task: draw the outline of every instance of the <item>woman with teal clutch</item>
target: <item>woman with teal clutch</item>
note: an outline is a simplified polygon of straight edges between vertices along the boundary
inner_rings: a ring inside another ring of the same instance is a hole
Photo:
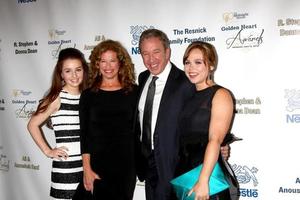
[[[180,116],[179,129],[180,139],[179,160],[177,168],[176,175],[179,176],[186,173],[200,165],[202,169],[198,169],[198,175],[195,182],[186,196],[193,199],[198,200],[216,199],[223,200],[231,200],[229,188],[229,184],[225,183],[230,179],[225,178],[230,176],[224,165],[223,160],[220,154],[220,148],[226,135],[229,133],[233,121],[234,113],[234,101],[232,93],[227,89],[214,83],[213,76],[217,66],[217,54],[214,46],[208,43],[198,41],[190,44],[185,51],[183,59],[185,74],[196,87],[197,91],[194,96],[185,106]],[[228,186],[223,190],[215,194],[212,190],[210,181],[214,175]],[[177,190],[177,198],[184,199],[181,195],[180,197]],[[215,173],[216,169],[219,172]]]

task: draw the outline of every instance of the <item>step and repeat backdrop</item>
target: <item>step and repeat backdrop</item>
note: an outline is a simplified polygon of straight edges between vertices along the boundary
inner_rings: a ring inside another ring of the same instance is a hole
[[[300,119],[300,2],[296,0],[253,1],[239,0],[224,1],[212,0],[208,1],[178,0],[127,0],[0,0],[0,200],[14,200],[29,199],[34,200],[49,199],[51,160],[45,157],[35,144],[26,128],[29,118],[49,86],[52,73],[59,51],[67,47],[76,47],[84,53],[87,59],[95,45],[106,39],[118,40],[126,47],[134,62],[137,76],[144,68],[138,46],[139,36],[143,30],[154,27],[163,30],[170,38],[172,53],[171,59],[178,67],[183,68],[182,57],[185,49],[191,41],[200,40],[210,42],[215,45],[219,56],[219,63],[215,78],[217,83],[230,89],[235,94],[237,111],[232,132],[243,140],[232,144],[230,162],[240,183],[240,199],[277,200],[293,200],[300,199],[300,161],[299,157]],[[145,200],[143,183],[137,181],[134,200]],[[53,132],[43,126],[45,136],[51,145],[55,145]]]

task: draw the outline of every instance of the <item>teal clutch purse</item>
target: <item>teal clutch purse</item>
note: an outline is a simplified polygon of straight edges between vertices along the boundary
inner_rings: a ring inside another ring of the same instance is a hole
[[[194,200],[195,198],[194,193],[193,193],[189,196],[187,196],[189,192],[197,181],[199,177],[200,172],[202,169],[202,163],[201,165],[171,180],[171,183],[173,187],[177,197],[180,200]],[[229,188],[229,185],[221,168],[219,164],[217,162],[216,164],[209,179],[209,195],[211,196]]]

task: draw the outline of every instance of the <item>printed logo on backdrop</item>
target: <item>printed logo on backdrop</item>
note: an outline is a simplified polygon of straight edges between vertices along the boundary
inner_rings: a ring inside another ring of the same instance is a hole
[[[24,155],[19,159],[22,161],[18,162],[15,162],[14,165],[15,168],[20,168],[34,170],[38,170],[40,169],[40,165],[36,164],[34,164],[31,160],[31,159],[28,155]]]
[[[27,119],[29,119],[35,110],[37,106],[38,102],[37,100],[33,100],[30,98],[32,93],[33,92],[25,90],[19,89],[14,89],[12,92],[12,96],[13,98],[11,102],[13,105],[15,110],[15,114],[16,118]]]
[[[36,41],[15,41],[13,44],[15,50],[15,54],[17,55],[26,54],[36,54],[38,51],[38,41],[34,40]]]
[[[83,50],[85,51],[89,51],[89,52],[94,49],[95,46],[99,44],[97,43],[99,43],[105,40],[106,39],[105,35],[99,34],[100,35],[95,35],[93,44],[84,44]]]
[[[145,30],[154,28],[154,26],[137,25],[133,26],[130,26],[130,33],[132,38],[131,41],[132,48],[131,49],[131,54],[133,55],[140,54],[140,51],[138,46],[139,42],[139,39],[143,31],[145,31]]]
[[[3,151],[3,146],[0,146],[0,171],[4,171],[8,172],[9,170],[9,165],[10,161],[5,153],[1,152]]]
[[[257,188],[256,187],[258,186],[259,182],[256,176],[258,169],[255,167],[250,167],[246,165],[242,166],[243,165],[237,165],[235,164],[231,166],[235,174],[240,185],[240,196],[245,197],[247,197],[258,198],[259,194],[259,192]]]
[[[172,30],[172,34],[170,36],[170,44],[177,45],[187,44],[197,41],[212,42],[216,40],[215,36],[212,36],[207,28],[208,27],[200,26],[196,26],[194,27],[176,28]],[[173,35],[173,39],[172,37]]]
[[[263,43],[263,39],[264,29],[262,29],[258,28],[257,24],[241,24],[243,25],[235,26],[225,26],[221,27],[221,31],[230,33],[230,35],[225,41],[227,48],[227,49],[234,48],[248,48],[259,47]]]
[[[4,111],[5,109],[5,99],[0,97],[0,111]]]
[[[206,27],[201,27],[197,26],[195,27],[175,28],[172,30],[170,35],[167,32],[170,42],[171,45],[177,45],[188,44],[194,41],[199,41],[212,42],[216,40],[215,37],[208,34],[208,31]],[[141,26],[135,25],[137,26],[130,26],[131,31],[129,32],[132,36],[131,44],[134,46],[131,49],[131,55],[140,54],[140,51],[138,45],[140,36],[143,31],[148,29],[150,28],[154,28],[153,26],[149,26],[149,27],[145,26]]]
[[[51,41],[48,41],[49,46],[51,44],[60,44],[59,37],[63,36],[66,32],[65,30],[49,29],[48,32],[50,40]]]
[[[57,59],[58,57],[58,55],[61,49],[63,49],[71,47],[75,48],[76,46],[75,42],[74,44],[71,39],[66,37],[67,30],[51,29],[49,29],[48,32],[48,38],[49,36],[48,44],[51,48],[50,52],[53,59]]]
[[[229,23],[236,22],[238,20],[243,19],[247,19],[245,18],[249,16],[249,14],[248,13],[244,13],[232,12],[224,12],[222,16],[224,21],[226,22],[224,23]]]
[[[250,48],[259,47],[263,43],[264,29],[259,27],[256,23],[244,24],[246,23],[240,23],[238,20],[244,19],[250,15],[247,13],[227,12],[229,13],[224,13],[222,17],[226,25],[221,27],[220,29],[222,32],[226,32],[228,36],[225,39],[225,43],[227,47],[227,49],[234,48]],[[238,25],[228,25],[229,23],[233,24],[231,23],[238,23]]]
[[[18,5],[19,4],[23,4],[34,3],[38,0],[17,0]]]
[[[300,23],[300,19],[288,18],[284,19],[278,19],[277,21],[277,25],[279,28],[279,35],[282,36],[289,36],[300,35],[300,27],[299,29]]]
[[[284,97],[286,100],[286,112],[287,110],[286,119],[286,123],[300,123],[300,90],[294,89],[287,89],[286,88]]]
[[[296,184],[297,184],[297,186],[291,187],[279,187],[278,193],[287,194],[300,194],[300,189],[299,185],[300,183],[300,179],[299,177],[295,177],[293,183]]]
[[[236,113],[239,114],[249,115],[253,114],[256,115],[261,114],[261,110],[262,102],[261,97],[249,98],[244,97],[242,98],[236,99]]]

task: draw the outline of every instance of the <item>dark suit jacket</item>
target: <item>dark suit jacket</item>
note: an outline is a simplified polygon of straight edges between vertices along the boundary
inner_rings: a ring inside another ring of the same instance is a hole
[[[190,82],[185,75],[183,71],[179,69],[173,64],[172,65],[171,70],[166,83],[162,96],[159,109],[155,128],[154,133],[154,150],[156,165],[157,165],[158,175],[165,185],[166,186],[170,185],[169,182],[173,177],[177,161],[178,144],[179,136],[178,138],[177,128],[178,118],[184,104],[195,92],[195,87]],[[139,83],[140,91],[140,96],[145,84],[150,74],[151,73],[147,70],[140,74],[138,79]],[[143,180],[144,178],[143,170],[142,159],[140,159],[138,165],[138,176],[140,180]],[[139,134],[137,138],[140,138]]]

